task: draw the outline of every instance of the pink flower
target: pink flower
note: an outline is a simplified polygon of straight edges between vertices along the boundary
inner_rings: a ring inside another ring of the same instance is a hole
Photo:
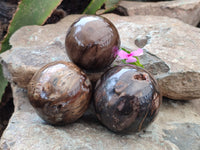
[[[118,51],[118,55],[120,60],[125,59],[126,61],[126,63],[136,62],[137,60],[137,59],[133,57],[135,56],[141,56],[143,54],[143,50],[142,49],[138,49],[138,50],[131,52],[130,54],[126,52],[123,50]]]

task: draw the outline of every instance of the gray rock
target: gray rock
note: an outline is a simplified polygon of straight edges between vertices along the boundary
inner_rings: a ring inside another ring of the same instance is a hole
[[[200,146],[200,113],[199,108],[200,104],[200,100],[180,101],[164,100],[159,113],[154,122],[144,130],[138,133],[131,133],[124,135],[122,135],[111,132],[100,124],[96,118],[93,111],[89,111],[80,119],[74,123],[64,126],[52,126],[47,124],[42,120],[38,116],[28,101],[26,90],[20,88],[16,86],[13,86],[13,92],[15,108],[15,112],[11,118],[8,125],[1,138],[0,143],[0,149],[5,150],[73,150],[128,150],[132,149],[137,150],[151,150],[149,149],[158,150],[186,150],[190,149],[195,150],[199,150]]]
[[[148,15],[163,16],[167,16],[171,18],[175,18],[179,19],[188,24],[195,26],[200,22],[200,0],[172,0],[174,1],[156,2],[139,2],[125,1],[121,1],[118,8],[119,10],[120,11],[130,16],[137,15]]]
[[[140,16],[122,17],[112,14],[104,15],[113,22],[119,31],[122,43],[122,47],[132,50],[136,50],[139,46],[145,50],[145,54],[140,58],[145,68],[153,74],[158,81],[161,90],[164,96],[174,99],[188,100],[189,99],[200,98],[200,71],[200,66],[199,59],[200,53],[199,49],[200,45],[200,29],[194,27],[186,24],[176,19],[171,19],[167,17],[151,16]],[[18,86],[25,88],[29,82],[33,74],[41,67],[49,62],[60,60],[70,61],[65,51],[64,40],[68,28],[76,18],[80,17],[80,15],[72,15],[66,17],[60,23],[43,26],[30,26],[24,27],[17,31],[11,38],[10,42],[13,46],[11,50],[0,55],[0,59],[3,66],[5,77],[11,82],[17,83]],[[89,73],[88,74],[93,81],[97,80],[102,73]],[[117,59],[112,65],[121,64]]]
[[[122,42],[122,46],[132,50],[136,49],[136,46],[141,47],[148,52],[141,58],[141,61],[144,65],[146,69],[150,71],[157,79],[164,96],[174,99],[179,99],[184,100],[196,98],[200,97],[200,66],[199,59],[200,53],[199,49],[200,45],[200,29],[186,24],[176,19],[166,17],[152,16],[143,16],[119,17],[111,15],[106,15],[116,26],[120,34]]]

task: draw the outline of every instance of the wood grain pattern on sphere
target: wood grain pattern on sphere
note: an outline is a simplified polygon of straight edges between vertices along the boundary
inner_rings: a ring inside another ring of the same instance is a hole
[[[87,76],[75,65],[69,62],[54,62],[48,64],[40,69],[33,77],[30,82],[28,88],[28,94],[30,102],[35,109],[39,116],[46,121],[51,124],[56,124],[56,125],[69,123],[73,122],[82,116],[86,110],[88,106],[91,95],[91,84]]]
[[[116,57],[116,53],[120,46],[120,40],[118,32],[114,25],[107,19],[103,17],[99,16],[89,15],[91,16],[85,16],[74,22],[69,29],[66,36],[65,44],[67,53],[70,59],[76,64],[82,68],[86,69],[87,70],[99,70],[103,69],[108,66],[113,62]]]
[[[162,99],[161,95],[159,91],[157,83],[151,75],[143,69],[132,65],[124,65],[120,66],[117,66],[110,69],[106,72],[104,74],[98,82],[95,88],[94,100],[95,108],[98,119],[107,127],[111,130],[115,132],[130,131],[139,131],[144,128],[148,126],[154,119],[158,112]]]

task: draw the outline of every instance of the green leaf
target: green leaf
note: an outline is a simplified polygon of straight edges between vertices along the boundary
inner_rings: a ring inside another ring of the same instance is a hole
[[[106,0],[105,5],[105,9],[104,13],[114,10],[117,6],[118,4],[121,0]]]
[[[95,14],[97,10],[101,8],[101,7],[104,3],[106,0],[92,0],[85,10],[84,9],[83,14]]]
[[[121,61],[125,64],[126,64],[126,62],[123,58]]]
[[[134,56],[137,60],[136,62],[130,63],[130,64],[138,66],[144,68],[144,67],[140,62],[138,57]]]
[[[16,12],[9,26],[7,34],[2,43],[1,53],[2,52],[3,52],[11,48],[11,47],[9,44],[9,40],[12,34],[17,30],[23,26],[30,25],[42,25],[51,14],[56,7],[63,1],[61,0],[22,0],[19,4]]]
[[[130,51],[125,49],[126,48],[121,48],[121,49],[129,54],[132,53]]]
[[[3,95],[8,82],[7,81],[4,77],[3,74],[2,67],[0,64],[0,101],[1,103],[1,99]]]
[[[11,49],[12,46],[9,44],[9,40],[10,36],[6,36],[3,41],[2,44],[2,46],[0,52],[1,53],[9,49]]]

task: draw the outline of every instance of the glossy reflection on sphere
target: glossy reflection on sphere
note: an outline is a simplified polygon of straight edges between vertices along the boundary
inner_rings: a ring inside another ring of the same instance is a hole
[[[107,19],[100,16],[91,15],[87,16],[84,16],[80,18],[72,24],[67,33],[65,43],[67,53],[70,59],[76,64],[82,68],[94,71],[101,70],[108,66],[113,62],[116,57],[116,53],[120,46],[120,40],[118,32],[114,25]]]
[[[106,127],[115,132],[130,131],[139,131],[144,128],[148,126],[154,119],[158,112],[162,99],[157,83],[151,75],[143,69],[132,65],[124,65],[120,66],[117,66],[110,69],[102,75],[101,79],[97,83],[95,90],[94,98],[95,102],[94,103],[97,117]]]
[[[80,118],[86,110],[88,106],[91,95],[91,84],[88,78],[77,66],[72,63],[68,62],[58,61],[60,62],[56,62],[50,63],[43,67],[37,72],[35,73],[28,86],[28,96],[31,104],[35,109],[38,114],[42,119],[51,124],[60,125],[73,122]]]

